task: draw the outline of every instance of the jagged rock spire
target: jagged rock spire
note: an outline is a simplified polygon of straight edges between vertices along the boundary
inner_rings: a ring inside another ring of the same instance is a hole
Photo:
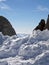
[[[43,31],[43,30],[45,26],[45,20],[43,19],[42,18],[39,24],[34,30],[39,30]]]
[[[45,28],[43,29],[48,29],[49,31],[49,16],[48,14],[47,23],[45,24]]]

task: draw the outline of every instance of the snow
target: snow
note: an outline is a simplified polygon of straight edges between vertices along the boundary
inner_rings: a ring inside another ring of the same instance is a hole
[[[4,36],[0,31],[0,65],[49,65],[49,31],[47,30],[42,31],[36,30],[38,31],[33,31],[32,34],[28,35],[24,35],[26,34],[22,35],[23,34],[16,36],[16,35],[9,37],[11,36]]]

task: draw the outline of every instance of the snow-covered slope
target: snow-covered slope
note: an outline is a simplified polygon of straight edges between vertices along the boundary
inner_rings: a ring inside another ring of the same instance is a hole
[[[49,31],[47,30],[42,31],[42,32],[38,30],[39,31],[32,31],[34,32],[30,35],[28,35],[21,37],[13,36],[11,37],[7,36],[3,36],[1,32],[0,35],[0,65],[49,65]]]

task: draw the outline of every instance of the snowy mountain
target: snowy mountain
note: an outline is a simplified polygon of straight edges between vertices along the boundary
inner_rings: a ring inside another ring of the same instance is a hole
[[[3,36],[1,32],[0,35],[0,65],[49,65],[49,31],[47,30],[42,31],[42,32],[38,30],[36,31],[32,31],[34,32],[30,35],[25,35],[21,37],[18,36],[18,38],[16,35],[14,36],[9,37],[11,36]]]
[[[19,33],[18,32],[17,37],[21,38],[19,37],[24,37],[29,35],[31,34]]]

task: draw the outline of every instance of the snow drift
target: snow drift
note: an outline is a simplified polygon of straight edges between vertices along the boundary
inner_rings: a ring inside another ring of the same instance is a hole
[[[26,35],[22,37],[17,36],[19,37],[17,37],[16,35],[14,36],[10,36],[12,37],[8,36],[3,36],[1,32],[0,35],[0,65],[49,65],[49,31],[47,30],[42,31],[42,32],[38,30],[39,31],[32,31],[34,32],[30,35]]]

